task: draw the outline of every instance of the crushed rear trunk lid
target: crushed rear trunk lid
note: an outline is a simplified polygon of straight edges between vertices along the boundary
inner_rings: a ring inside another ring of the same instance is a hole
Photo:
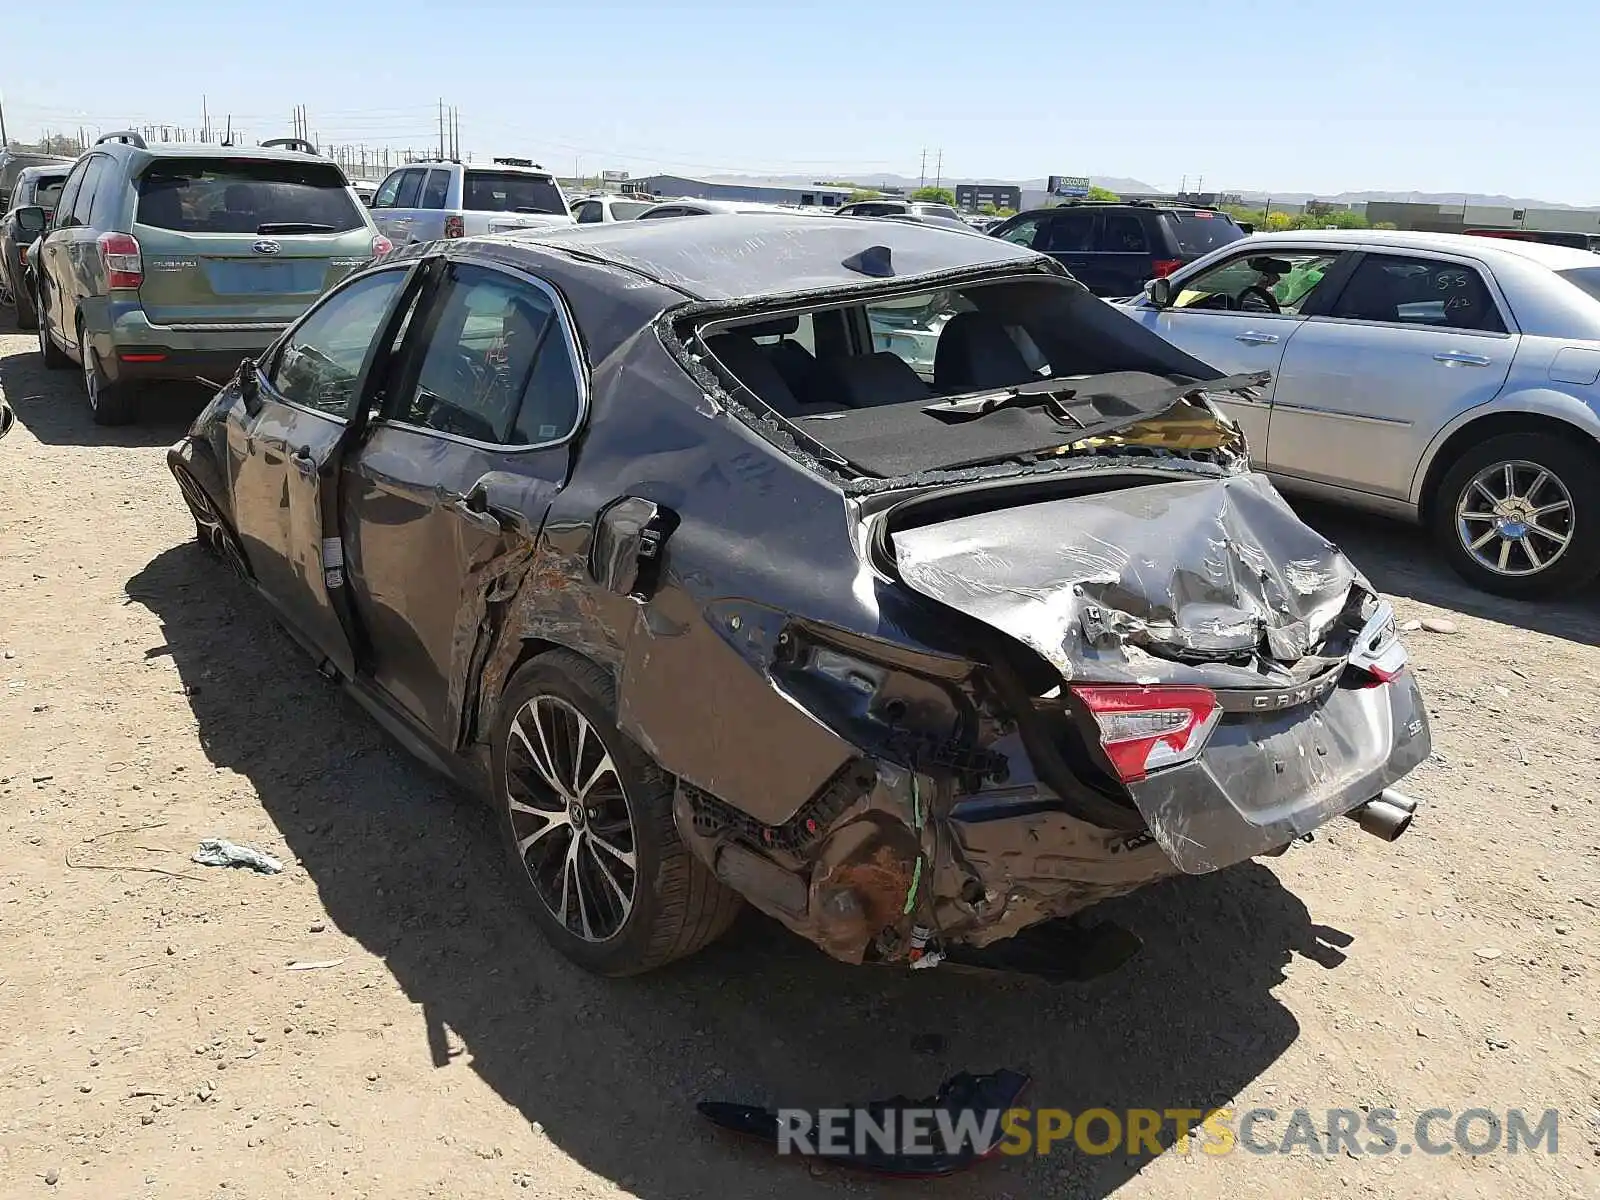
[[[991,625],[1037,651],[1064,679],[1137,684],[1179,682],[1224,687],[1257,687],[1291,680],[1293,667],[1314,650],[1343,610],[1358,574],[1339,550],[1300,521],[1263,476],[1251,473],[1212,479],[1159,483],[979,513],[892,534],[896,563],[904,582],[923,594]]]
[[[910,587],[1027,644],[1058,671],[1064,684],[1208,691],[1219,710],[1197,752],[1174,764],[1124,776],[1129,795],[1163,850],[1184,872],[1204,873],[1283,846],[1394,784],[1428,755],[1430,741],[1421,694],[1398,646],[1386,661],[1394,672],[1348,679],[1352,654],[1393,638],[1393,616],[1334,545],[1301,523],[1263,475],[1244,473],[1219,478],[1144,485],[963,516],[892,533],[898,571]],[[1066,704],[1066,687],[1034,702],[1051,708]]]

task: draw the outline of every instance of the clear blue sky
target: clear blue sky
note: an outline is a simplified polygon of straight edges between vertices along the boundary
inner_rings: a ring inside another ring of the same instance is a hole
[[[7,4],[0,84],[11,135],[135,122],[199,124],[203,93],[215,121],[230,112],[253,140],[288,133],[292,105],[303,103],[321,139],[396,147],[436,145],[434,109],[440,96],[460,109],[463,149],[476,155],[529,154],[558,169],[708,172],[801,173],[868,180],[878,171],[917,175],[922,148],[942,152],[945,177],[1031,178],[1056,173],[1133,177],[1164,188],[1203,175],[1208,188],[1325,192],[1372,189],[1506,193],[1577,204],[1600,204],[1600,8],[1584,0],[1492,5],[1478,0],[1343,0],[1339,4],[1018,0],[874,4],[856,0],[582,0],[539,6],[472,0],[272,0],[235,15],[236,0],[36,3]]]

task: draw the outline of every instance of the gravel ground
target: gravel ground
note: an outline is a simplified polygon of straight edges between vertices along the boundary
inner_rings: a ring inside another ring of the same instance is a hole
[[[20,419],[0,448],[0,795],[7,849],[0,875],[0,1194],[130,1197],[802,1196],[828,1189],[901,1196],[1212,1197],[1236,1196],[1597,1197],[1600,1187],[1600,596],[1536,607],[1489,599],[1457,585],[1410,530],[1316,509],[1306,515],[1349,549],[1409,620],[1445,623],[1407,636],[1429,697],[1437,753],[1410,785],[1426,802],[1411,834],[1387,847],[1343,822],[1283,857],[1160,886],[1108,907],[1147,944],[1118,974],[1074,988],[937,971],[907,975],[843,967],[756,916],[698,958],[637,981],[589,978],[548,951],[515,903],[488,814],[392,746],[353,703],[322,683],[254,595],[203,556],[161,457],[200,403],[183,391],[156,397],[141,427],[111,432],[91,426],[75,373],[46,373],[29,336],[0,335],[0,385]],[[1160,1157],[1090,1156],[1063,1145],[1047,1157],[1006,1158],[937,1184],[888,1183],[796,1163],[712,1135],[691,1107],[706,1096],[815,1104],[931,1090],[949,1070],[1027,1069],[1034,1104],[1072,1109],[1268,1107],[1282,1114],[1257,1140],[1277,1141],[1292,1109],[1394,1107],[1403,1133],[1423,1109],[1560,1110],[1558,1153],[1333,1156],[1184,1153],[1166,1127]],[[291,865],[275,877],[197,867],[187,856],[213,834],[262,847]]]

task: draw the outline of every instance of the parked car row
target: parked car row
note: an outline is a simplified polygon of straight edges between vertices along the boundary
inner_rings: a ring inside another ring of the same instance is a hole
[[[28,249],[43,232],[52,217],[71,166],[70,160],[57,164],[26,167],[18,173],[11,193],[12,205],[0,219],[0,289],[12,300],[19,329],[30,330],[36,328],[37,319],[33,286],[27,259]]]
[[[1477,586],[1511,596],[1542,597],[1600,575],[1600,497],[1595,480],[1600,331],[1599,259],[1584,251],[1518,239],[1328,231],[1249,236],[1225,213],[1193,205],[1084,202],[1018,214],[994,227],[993,237],[1046,255],[1166,339],[1226,372],[1266,371],[1271,382],[1223,403],[1247,435],[1255,463],[1285,488],[1426,523],[1457,570]],[[325,289],[390,249],[524,229],[722,214],[824,217],[823,212],[754,203],[599,194],[568,199],[551,173],[529,159],[405,163],[374,187],[370,207],[310,143],[288,138],[259,147],[149,146],[135,133],[108,134],[77,161],[7,165],[15,202],[0,224],[0,273],[24,328],[36,326],[46,365],[79,368],[96,421],[111,424],[135,419],[139,384],[160,378],[224,378],[241,357],[262,350]],[[938,349],[957,306],[912,302],[865,309],[875,351],[898,354],[923,383],[936,382]],[[885,198],[842,206],[837,216],[974,232],[946,206]],[[799,324],[776,342],[789,361],[818,352],[813,329]],[[1035,338],[1018,325],[1014,348],[1036,367],[1046,360]]]
[[[510,867],[550,945],[588,969],[614,976],[652,969],[712,942],[747,901],[844,962],[1049,969],[1049,922],[1158,879],[1274,853],[1341,814],[1392,841],[1416,806],[1393,787],[1430,753],[1427,714],[1390,608],[1337,549],[1304,525],[1248,462],[1242,435],[1216,403],[1260,384],[1256,374],[1226,376],[1095,297],[1044,253],[915,221],[803,215],[788,211],[534,227],[409,244],[337,283],[237,370],[167,457],[202,542],[257,588],[318,664],[418,755],[480,793],[496,810]],[[882,338],[921,325],[932,339]]]

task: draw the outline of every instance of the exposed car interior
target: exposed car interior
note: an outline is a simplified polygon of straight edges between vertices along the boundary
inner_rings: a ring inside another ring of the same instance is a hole
[[[894,300],[708,324],[700,330],[701,343],[745,392],[868,475],[893,476],[1051,451],[1158,416],[1179,401],[1182,386],[1194,383],[1164,345],[1081,290],[1049,280],[1023,280],[908,295]],[[1192,449],[1214,450],[1228,439],[1222,423],[1214,419]]]

